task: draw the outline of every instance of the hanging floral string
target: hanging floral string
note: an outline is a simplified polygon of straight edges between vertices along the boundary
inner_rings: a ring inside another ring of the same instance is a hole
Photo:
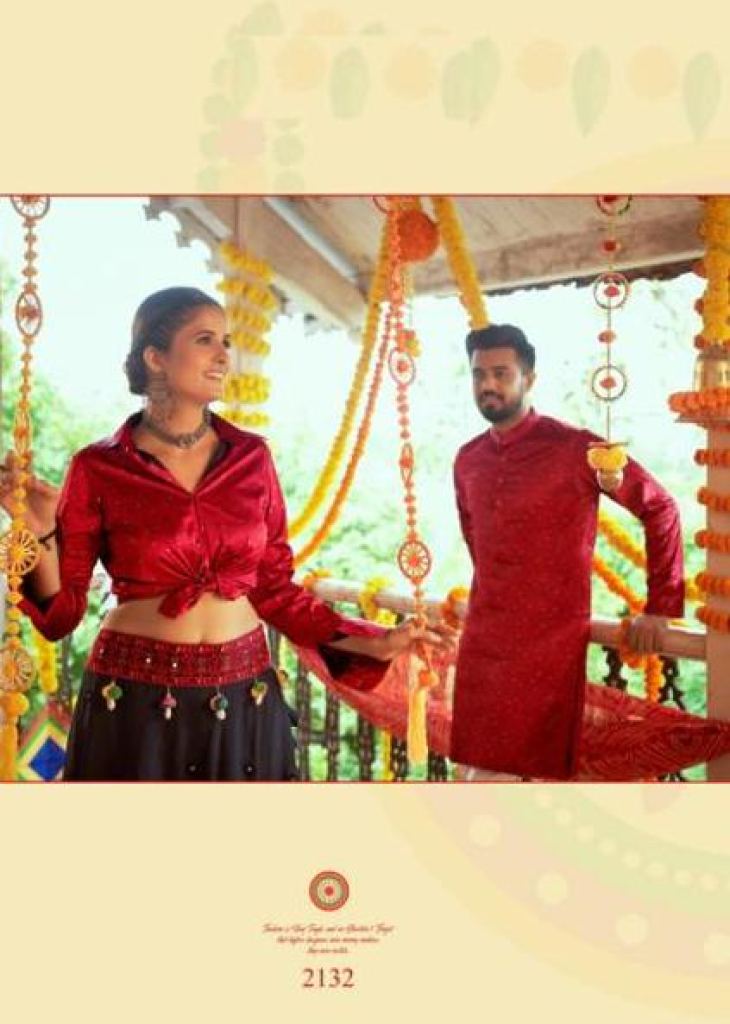
[[[59,684],[58,680],[56,654],[56,645],[41,635],[33,626],[31,630],[36,652],[36,661],[38,668],[38,681],[42,692],[48,696],[55,694],[58,690]]]
[[[380,319],[381,302],[384,294],[387,257],[387,225],[382,232],[379,253],[370,288],[360,353],[340,425],[333,441],[329,454],[310,495],[300,512],[294,517],[289,525],[289,537],[294,538],[308,525],[320,509],[335,479],[345,453],[355,422],[356,415],[367,380],[368,373],[377,342]],[[325,518],[333,524],[346,496],[346,492],[334,515],[331,507]],[[310,554],[323,542],[327,535],[327,530],[317,545],[306,547]]]
[[[399,465],[404,492],[406,536],[398,551],[397,560],[401,573],[411,582],[416,622],[426,623],[424,583],[431,570],[432,554],[419,534],[415,488],[415,454],[411,437],[409,390],[415,377],[416,367],[408,346],[405,284],[399,218],[403,210],[398,197],[390,197],[387,207],[389,254],[388,275],[388,303],[383,340],[390,345],[388,364],[390,374],[395,383],[399,433],[401,441]],[[439,680],[432,668],[429,654],[423,650],[423,660],[412,656],[409,674],[409,705],[407,743],[408,759],[414,763],[422,763],[427,756],[426,708],[428,692]]]
[[[485,301],[474,264],[466,243],[465,235],[459,219],[454,201],[450,197],[434,196],[432,200],[440,235],[455,282],[460,300],[466,311],[471,329],[476,329],[488,326],[489,322]]]
[[[645,552],[621,525],[601,510],[598,519],[598,530],[610,546],[625,557],[636,567],[645,571],[647,567],[647,562]],[[685,579],[685,595],[688,601],[696,602],[699,598],[699,593],[693,579]]]
[[[605,316],[605,325],[597,337],[604,350],[604,361],[593,373],[590,386],[594,396],[605,405],[605,441],[592,443],[588,451],[588,463],[595,471],[599,486],[607,493],[617,490],[623,479],[623,469],[627,462],[624,443],[611,441],[612,404],[624,394],[627,384],[626,374],[613,362],[613,345],[616,339],[614,313],[625,305],[630,293],[630,286],[626,277],[615,269],[616,256],[622,247],[617,237],[617,220],[630,209],[631,196],[604,195],[596,198],[596,206],[605,218],[601,250],[607,262],[606,270],[599,274],[593,284],[593,299]]]
[[[30,475],[32,436],[30,413],[32,347],[42,325],[43,311],[36,284],[36,223],[47,213],[50,203],[47,197],[21,196],[12,198],[13,207],[23,220],[25,244],[23,276],[25,280],[15,308],[15,317],[22,344],[20,388],[13,431],[17,476],[17,484],[11,495],[11,522],[9,531],[0,539],[0,571],[6,572],[8,585],[5,633],[6,639],[0,651],[0,780],[13,780],[16,774],[17,730],[18,719],[28,710],[29,702],[25,695],[32,682],[35,670],[32,657],[21,643],[20,609],[22,578],[38,564],[40,553],[39,541],[27,527],[27,485]]]
[[[333,498],[331,505],[318,529],[308,541],[294,556],[294,563],[297,567],[301,565],[317,551],[329,536],[343,508],[355,478],[357,469],[366,447],[372,423],[373,416],[381,386],[388,341],[385,336],[380,345],[365,407],[352,452],[339,486]]]
[[[693,342],[698,352],[693,390],[672,394],[669,399],[670,409],[679,414],[680,419],[725,432],[730,429],[730,259],[730,198],[722,195],[703,198],[703,211],[699,233],[705,244],[705,254],[694,269],[707,281],[703,296],[695,303],[695,308],[702,318],[702,329]],[[707,629],[727,633],[730,614],[726,609],[717,607],[717,601],[727,600],[725,582],[730,588],[730,576],[713,571],[700,574],[695,580],[708,602],[699,606],[694,613]],[[696,534],[695,541],[699,547],[714,553],[709,561],[714,563],[715,555],[730,555],[730,533],[705,528]],[[713,449],[706,447],[695,452],[695,463],[707,467],[713,483],[716,472],[730,467],[729,449]],[[705,486],[697,492],[697,500],[708,508],[708,517],[730,511],[730,493]]]
[[[618,653],[622,662],[630,668],[643,670],[645,679],[645,697],[648,702],[655,703],[659,701],[663,682],[663,675],[661,658],[655,654],[641,654],[630,649],[628,645],[628,633],[630,626],[630,621],[625,617],[620,624],[620,638]]]
[[[621,625],[619,652],[622,661],[630,667],[643,668],[645,679],[645,695],[647,700],[654,702],[658,700],[663,676],[662,671],[661,660],[658,655],[641,655],[631,651],[628,646],[628,632],[629,623],[627,619]],[[632,616],[639,614],[643,611],[645,603],[620,576],[598,554],[593,555],[593,569],[611,592],[624,600]]]
[[[260,372],[261,361],[271,352],[267,337],[278,309],[278,302],[271,286],[273,271],[268,263],[241,249],[229,240],[219,246],[219,255],[226,271],[224,279],[217,286],[226,298],[226,313],[237,366],[226,378],[223,395],[226,406],[222,414],[225,418],[241,427],[259,429],[267,426],[270,421],[268,414],[253,407],[265,404],[270,396],[270,379]]]
[[[398,622],[396,613],[388,609],[379,607],[376,599],[379,592],[391,586],[391,582],[387,577],[376,576],[368,580],[358,596],[358,605],[364,617],[369,620],[383,625],[391,626]]]

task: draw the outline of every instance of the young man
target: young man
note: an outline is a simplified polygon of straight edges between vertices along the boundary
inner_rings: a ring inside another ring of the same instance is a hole
[[[460,448],[453,471],[462,531],[475,567],[468,609],[458,656],[454,694],[451,756],[467,779],[571,778],[576,766],[586,686],[586,657],[590,625],[591,563],[597,528],[599,485],[587,461],[588,445],[596,435],[534,412],[529,396],[535,379],[535,353],[522,331],[510,325],[493,325],[470,333],[465,341],[471,363],[474,399],[491,428]],[[648,652],[658,648],[667,619],[682,616],[684,594],[681,531],[676,503],[654,478],[631,459],[619,487],[610,496],[641,520],[645,533],[648,568],[648,598],[644,613],[631,622],[630,643],[637,651]]]

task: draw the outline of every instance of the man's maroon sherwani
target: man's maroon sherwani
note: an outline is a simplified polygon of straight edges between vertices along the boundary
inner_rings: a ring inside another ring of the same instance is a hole
[[[481,768],[543,778],[567,779],[575,772],[586,688],[586,658],[590,621],[591,563],[597,528],[598,484],[585,455],[595,435],[531,411],[516,427],[502,433],[492,428],[459,449],[454,470],[457,501],[463,533],[475,566],[466,621],[459,652],[454,693],[451,752],[452,760]],[[676,503],[651,475],[630,459],[621,487],[611,496],[643,521],[648,563],[647,613],[676,617],[683,615],[683,566],[680,524]]]

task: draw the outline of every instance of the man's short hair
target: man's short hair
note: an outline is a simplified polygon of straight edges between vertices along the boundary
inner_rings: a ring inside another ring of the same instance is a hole
[[[466,348],[470,360],[475,350],[487,350],[502,347],[507,347],[513,350],[525,370],[533,371],[535,367],[535,349],[527,340],[522,330],[515,326],[508,324],[499,325],[493,323],[487,327],[477,329],[470,331],[466,338]]]

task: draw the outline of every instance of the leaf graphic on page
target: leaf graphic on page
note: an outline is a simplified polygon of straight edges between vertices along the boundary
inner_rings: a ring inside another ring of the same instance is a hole
[[[686,116],[695,138],[699,139],[704,135],[718,107],[722,88],[722,75],[715,57],[709,53],[705,52],[696,55],[690,60],[685,70],[683,82],[683,94]]]
[[[357,117],[362,113],[370,87],[370,76],[366,61],[361,50],[356,48],[350,48],[340,52],[334,60],[330,78],[330,99],[335,117],[346,119]]]
[[[580,132],[586,136],[594,127],[604,110],[607,102],[610,89],[610,68],[608,59],[604,51],[594,47],[582,52],[576,61],[572,77],[572,93],[573,105]]]
[[[467,121],[473,125],[483,114],[494,93],[500,75],[500,62],[498,50],[489,38],[475,40],[468,49],[459,52],[449,59],[444,68],[442,80],[442,103],[445,115],[449,119]]]
[[[260,4],[253,8],[240,24],[240,31],[253,35],[270,35],[281,34],[284,26],[278,6],[273,1]]]

